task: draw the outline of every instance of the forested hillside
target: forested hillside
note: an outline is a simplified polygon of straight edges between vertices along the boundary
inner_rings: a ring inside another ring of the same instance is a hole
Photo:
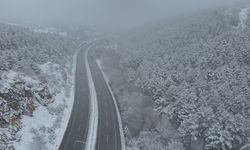
[[[32,28],[23,27],[15,25],[0,24],[0,150],[24,149],[28,149],[28,143],[32,149],[53,149],[47,147],[48,142],[56,147],[58,139],[57,134],[61,136],[57,129],[61,128],[63,120],[64,113],[70,110],[71,97],[73,96],[71,92],[73,81],[72,75],[73,55],[77,50],[79,45],[83,40],[87,40],[87,35],[82,31],[74,31],[77,29],[72,29],[64,30],[64,34],[60,34],[59,30],[51,32],[45,32],[45,30],[35,30]],[[78,32],[78,35],[82,34],[82,36],[72,36],[73,32]],[[64,117],[67,118],[68,114]]]
[[[191,15],[170,21],[161,23],[137,30],[133,30],[131,34],[121,35],[115,47],[106,47],[107,52],[101,58],[112,83],[115,92],[118,98],[121,109],[123,122],[125,126],[127,142],[127,146],[131,149],[152,150],[180,150],[184,149],[189,150],[245,150],[250,149],[250,14],[248,2],[232,7],[225,7],[212,10],[198,12]],[[117,83],[117,78],[122,78],[122,82]],[[119,65],[115,65],[115,62],[119,62]]]

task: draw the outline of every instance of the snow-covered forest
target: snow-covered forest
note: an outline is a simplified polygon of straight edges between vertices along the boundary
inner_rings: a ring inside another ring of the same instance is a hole
[[[74,98],[73,91],[73,84],[74,78],[72,70],[74,64],[73,55],[77,52],[80,42],[88,39],[89,33],[79,28],[64,28],[52,29],[44,28],[22,27],[17,25],[4,24],[0,24],[0,150],[12,150],[16,149],[20,150],[37,149],[35,150],[57,149],[67,124]]]
[[[250,0],[191,0],[179,2],[159,0],[123,1],[84,0],[74,1],[60,0],[22,1],[14,0],[10,2],[0,2],[0,23],[0,41],[0,150],[50,150],[87,148],[91,147],[100,150],[124,149],[126,143],[126,150],[250,150]]]
[[[176,19],[135,29],[129,33],[123,34],[117,40],[111,39],[102,42],[106,45],[105,54],[100,48],[97,52],[109,77],[114,91],[117,96],[119,103],[123,121],[126,139],[126,143],[129,150],[223,150],[250,150],[250,21],[249,2],[231,7],[222,7],[210,10],[202,11]]]

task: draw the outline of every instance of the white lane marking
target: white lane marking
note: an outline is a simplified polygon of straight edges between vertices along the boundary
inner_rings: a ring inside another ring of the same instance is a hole
[[[101,138],[101,134],[99,134],[98,136],[98,140],[99,142]],[[100,144],[98,144],[98,150],[100,150]]]

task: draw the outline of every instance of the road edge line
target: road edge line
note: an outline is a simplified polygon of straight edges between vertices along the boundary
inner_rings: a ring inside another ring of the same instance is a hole
[[[119,126],[121,141],[122,150],[126,150],[125,142],[125,138],[123,130],[122,119],[121,121],[121,116],[118,106],[117,101],[110,86],[108,78],[103,70],[101,64],[103,63],[99,60],[96,60],[96,64],[97,63],[99,68],[101,71],[107,86],[108,86],[108,88],[112,96],[112,98],[114,102],[117,114]]]
[[[98,110],[97,97],[95,88],[92,76],[90,69],[90,68],[87,55],[92,45],[88,47],[85,53],[85,64],[87,72],[88,80],[89,89],[90,93],[90,104],[91,102],[90,121],[88,131],[87,141],[86,142],[85,149],[88,150],[95,150],[96,142],[97,138],[98,120]]]

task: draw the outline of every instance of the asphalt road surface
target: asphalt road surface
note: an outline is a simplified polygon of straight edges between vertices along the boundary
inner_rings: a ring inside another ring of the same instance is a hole
[[[65,133],[61,144],[59,150],[84,150],[85,144],[87,140],[89,120],[89,109],[90,105],[89,98],[89,91],[87,75],[85,64],[84,55],[85,51],[87,48],[85,45],[79,54],[78,53],[77,60],[75,82],[75,99],[73,108],[66,132]],[[91,49],[88,55],[88,60],[97,95],[99,113],[98,124],[98,132],[96,146],[96,150],[121,150],[121,142],[119,126],[118,121],[117,114],[113,100],[111,94],[99,68],[91,53]]]
[[[98,127],[98,133],[97,137],[96,150],[121,150],[121,140],[119,126],[117,114],[112,96],[105,81],[101,71],[98,66],[95,59],[91,56],[91,50],[88,55],[88,59],[92,75],[92,76],[96,90],[98,103],[99,114]]]
[[[83,150],[85,146],[85,143],[87,138],[89,122],[89,104],[90,106],[89,97],[89,93],[88,81],[84,58],[85,50],[84,50],[86,46],[84,46],[82,50],[79,53],[77,57],[76,71],[75,76],[75,98],[70,119],[65,133],[61,144],[59,148],[59,150]]]

